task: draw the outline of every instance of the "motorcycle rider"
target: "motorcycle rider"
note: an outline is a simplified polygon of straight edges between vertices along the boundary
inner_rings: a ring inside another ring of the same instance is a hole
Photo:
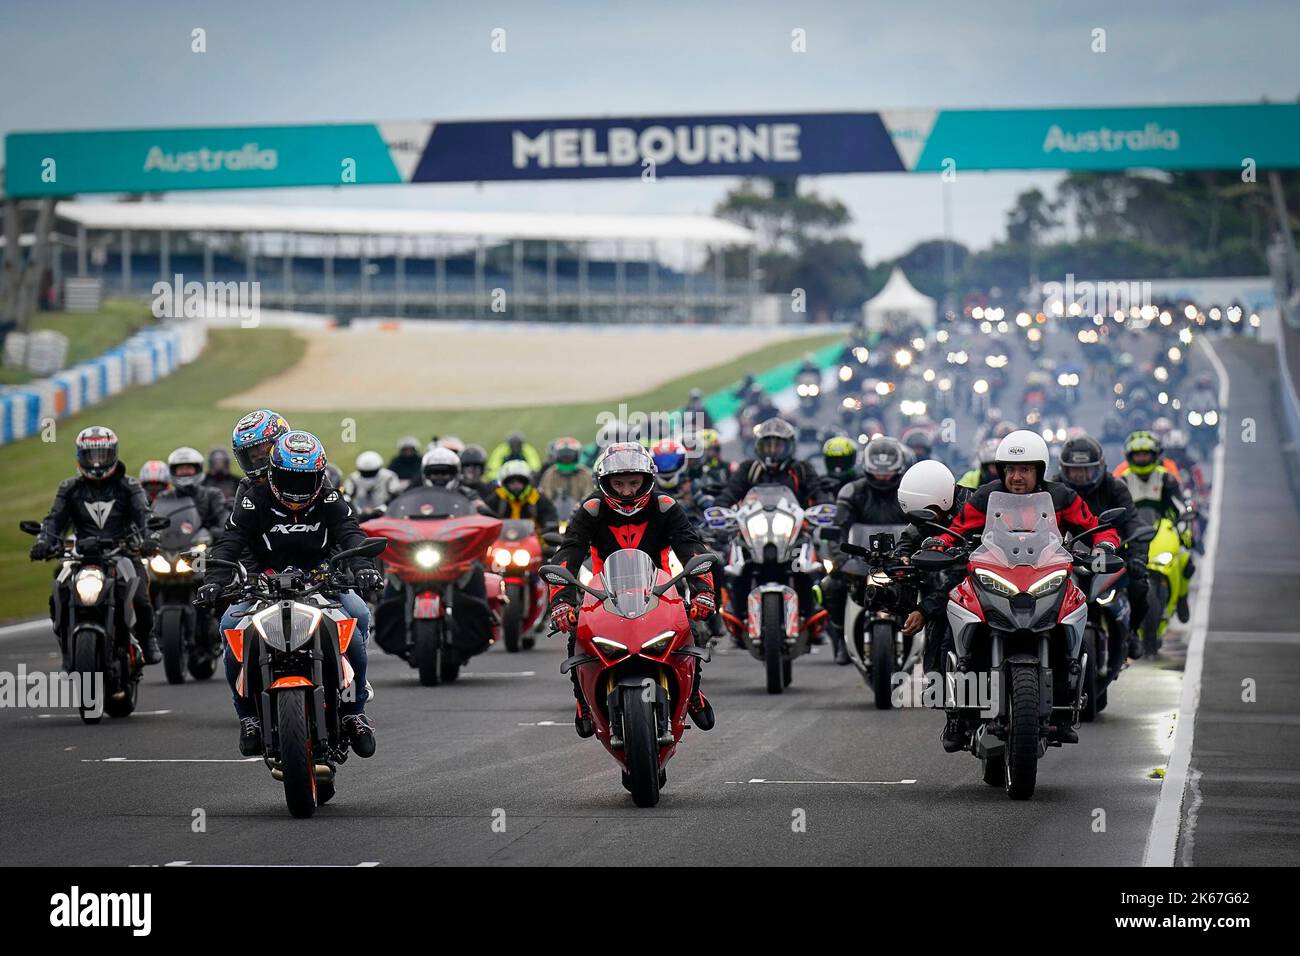
[[[266,481],[250,486],[230,515],[225,533],[210,550],[204,585],[199,589],[199,601],[208,604],[216,602],[235,576],[233,570],[216,561],[234,562],[246,554],[251,556],[249,575],[293,567],[306,571],[317,568],[332,553],[353,548],[369,540],[359,527],[351,509],[339,492],[325,485],[326,453],[320,441],[309,432],[289,431],[277,439],[265,468]],[[356,620],[355,633],[345,653],[354,673],[356,699],[339,704],[344,734],[359,757],[370,757],[375,751],[374,731],[363,711],[368,698],[366,646],[370,635],[370,612],[366,601],[351,589],[336,595],[348,614]],[[227,640],[224,653],[225,669],[240,725],[239,748],[244,757],[261,755],[264,745],[254,703],[237,691],[241,668]],[[377,589],[384,581],[374,558],[354,558],[350,563],[356,587],[362,591]],[[228,607],[220,623],[221,632],[236,627],[252,602],[242,602]]]
[[[277,440],[290,431],[289,423],[278,413],[270,409],[262,408],[249,413],[237,422],[232,432],[232,450],[244,474],[235,491],[233,509],[248,490],[255,485],[264,484],[271,453]]]
[[[1059,455],[1060,471],[1058,478],[1080,495],[1093,513],[1098,514],[1113,508],[1124,508],[1125,516],[1114,525],[1122,537],[1127,538],[1140,531],[1144,527],[1126,483],[1111,475],[1105,464],[1103,448],[1096,439],[1086,435],[1066,441]],[[1142,621],[1146,614],[1149,585],[1146,561],[1148,550],[1146,543],[1123,545],[1127,571],[1127,586],[1130,608],[1129,621]],[[1129,647],[1140,650],[1140,645],[1117,630],[1112,636],[1112,645],[1108,649],[1108,679],[1115,680],[1123,668]]]
[[[484,480],[484,475],[487,459],[487,452],[482,446],[475,444],[470,444],[458,455],[461,467],[460,482],[462,486],[474,492],[482,499],[486,501],[492,493],[495,487],[492,482]]]
[[[688,476],[694,481],[698,481],[701,489],[715,492],[723,486],[731,474],[731,465],[723,458],[721,437],[715,428],[708,428],[699,430],[693,437],[695,441],[686,443],[695,453],[694,457],[688,456]]]
[[[862,451],[864,476],[843,485],[835,499],[836,511],[835,526],[839,528],[839,537],[831,542],[830,555],[836,569],[844,563],[845,558],[838,544],[847,540],[853,524],[904,525],[908,519],[898,503],[898,488],[906,467],[906,456],[901,442],[889,437],[873,438]],[[828,612],[827,630],[832,646],[836,664],[845,665],[849,663],[843,627],[847,589],[843,576],[833,569],[821,582],[821,602]]]
[[[1180,482],[1161,462],[1163,455],[1163,445],[1153,433],[1139,430],[1130,434],[1124,444],[1125,460],[1115,471],[1115,476],[1124,482],[1137,509],[1151,509],[1161,516],[1176,521],[1187,509]],[[1190,529],[1183,533],[1183,542],[1190,552],[1184,568],[1184,578],[1190,580],[1196,569],[1191,551],[1193,547]],[[1180,622],[1187,623],[1191,614],[1185,592],[1177,601],[1176,612]]]
[[[610,554],[624,548],[636,548],[650,555],[657,565],[667,570],[667,555],[670,549],[684,566],[694,555],[708,553],[708,548],[679,505],[670,496],[654,492],[655,464],[649,452],[636,442],[615,442],[607,446],[594,467],[596,490],[575,511],[553,560],[577,576],[584,561],[591,557],[595,573]],[[550,615],[553,630],[567,634],[569,656],[573,656],[580,595],[573,587],[552,587]],[[712,574],[688,577],[687,584],[691,597],[688,612],[691,620],[706,620],[717,608]],[[702,692],[698,663],[695,684],[688,701],[688,712],[697,728],[708,731],[715,725],[714,711]],[[576,672],[570,671],[576,704],[575,725],[579,737],[588,738],[595,732],[588,703],[583,698]]]
[[[138,475],[138,480],[145,493],[151,507],[159,493],[167,489],[170,479],[167,464],[160,460],[146,460],[142,465]]]
[[[408,488],[419,484],[421,471],[422,459],[421,446],[418,438],[409,435],[403,437],[399,440],[397,454],[388,462],[388,469],[394,473]]]
[[[999,439],[992,438],[980,443],[977,454],[976,466],[964,473],[957,483],[962,487],[973,490],[998,478],[994,466],[999,443]]]
[[[858,477],[857,467],[859,448],[853,440],[843,436],[834,436],[826,440],[822,448],[822,457],[826,472],[821,481],[824,492],[832,497],[836,496],[843,487]]]
[[[1045,480],[1049,457],[1047,445],[1038,433],[1027,430],[1016,430],[1001,440],[995,462],[999,480],[980,487],[958,510],[948,527],[948,532],[925,539],[922,548],[944,550],[956,544],[955,534],[968,536],[984,528],[990,495],[999,491],[1020,496],[1043,492],[1051,497],[1058,529],[1079,534],[1095,529],[1099,522],[1082,497],[1066,484]],[[1119,536],[1113,528],[1105,528],[1090,537],[1094,554],[1116,554],[1120,543]],[[1066,743],[1076,743],[1079,737],[1070,725],[1054,725],[1054,738]],[[945,736],[945,751],[953,743]],[[1064,681],[1065,669],[1061,668],[1058,677]],[[1064,700],[1063,684],[1058,695]]]
[[[222,494],[228,507],[233,505],[235,495],[239,482],[231,473],[231,459],[229,451],[223,447],[217,446],[209,450],[207,461],[207,472],[203,479],[203,484],[208,487],[214,488]]]
[[[71,527],[77,540],[87,537],[107,538],[120,541],[132,534],[142,535],[141,554],[146,558],[157,552],[156,542],[146,533],[150,507],[144,489],[136,479],[128,475],[118,456],[118,438],[112,430],[102,426],[89,426],[76,435],[75,448],[78,475],[60,483],[36,541],[29,551],[31,560],[43,560],[61,552],[64,532]],[[135,616],[134,638],[142,649],[145,664],[155,664],[161,661],[161,651],[153,634],[154,616],[148,577],[142,561],[133,560],[140,580],[131,598]],[[50,602],[51,621],[56,620],[55,601],[60,598],[57,580]],[[58,638],[64,654],[64,671],[70,671],[69,651],[61,634]]]
[[[582,445],[576,438],[565,436],[552,441],[553,463],[540,478],[537,485],[540,494],[553,503],[565,498],[574,503],[582,500],[592,492],[592,471],[581,463]],[[465,462],[462,455],[462,467]]]
[[[731,475],[727,483],[715,498],[715,507],[733,507],[743,499],[750,489],[759,484],[779,484],[791,489],[803,508],[816,504],[829,502],[831,498],[821,486],[816,473],[808,463],[795,459],[796,433],[792,425],[783,419],[774,417],[764,421],[754,427],[755,457],[742,462]]]
[[[714,422],[704,403],[703,394],[699,388],[691,388],[688,399],[683,411],[683,418],[684,426],[688,429],[714,428]]]
[[[494,480],[498,478],[498,471],[506,461],[519,460],[526,462],[532,474],[540,471],[543,463],[540,455],[534,446],[528,443],[523,432],[516,431],[509,434],[505,441],[494,448],[488,458],[486,469],[487,476]]]
[[[494,493],[486,503],[492,515],[504,519],[531,519],[536,526],[539,535],[558,528],[558,518],[554,504],[534,486],[531,468],[523,460],[511,460],[502,464],[498,474],[498,483]]]
[[[229,508],[223,495],[217,488],[205,484],[203,472],[204,458],[197,449],[187,446],[182,446],[172,451],[168,458],[166,466],[170,476],[170,487],[159,494],[156,500],[179,499],[188,498],[193,500],[203,528],[208,531],[213,542],[221,534],[229,515]]]
[[[902,433],[901,441],[904,446],[910,450],[916,462],[928,460],[934,457],[933,450],[934,443],[933,438],[929,430],[919,425],[915,425],[908,428]]]
[[[384,508],[402,489],[401,480],[396,473],[384,466],[382,457],[378,451],[366,450],[357,456],[355,470],[345,479],[342,490],[355,511],[363,514]]]

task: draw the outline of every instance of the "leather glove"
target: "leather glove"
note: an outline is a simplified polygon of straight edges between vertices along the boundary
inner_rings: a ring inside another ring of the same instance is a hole
[[[30,560],[37,561],[43,560],[50,556],[51,550],[48,542],[42,539],[38,539],[32,546],[29,552]]]
[[[578,613],[574,607],[564,601],[558,601],[552,607],[550,613],[553,630],[566,633],[570,633],[577,627]]]
[[[367,591],[374,590],[383,585],[383,575],[376,569],[372,567],[365,567],[355,572],[354,579],[357,587],[362,590]]]
[[[195,603],[210,606],[216,603],[222,593],[222,587],[215,583],[207,583],[198,587],[197,594],[197,598]]]
[[[1100,541],[1095,544],[1093,550],[1094,552],[1105,552],[1112,555],[1116,554],[1116,547],[1112,542],[1106,541]]]
[[[921,546],[922,550],[947,551],[947,546],[941,537],[931,536],[923,540]]]
[[[145,557],[152,557],[158,553],[160,549],[158,539],[154,538],[145,538],[142,542],[140,548],[140,554]]]
[[[704,620],[710,617],[716,610],[716,600],[713,592],[703,591],[694,596],[688,610],[689,617],[693,620]]]

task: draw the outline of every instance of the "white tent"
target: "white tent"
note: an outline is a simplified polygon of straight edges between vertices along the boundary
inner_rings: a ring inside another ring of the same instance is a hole
[[[917,291],[908,280],[900,268],[895,267],[881,292],[863,304],[863,319],[867,330],[881,330],[888,327],[918,323],[927,329],[933,328],[937,320],[937,305],[935,300]]]

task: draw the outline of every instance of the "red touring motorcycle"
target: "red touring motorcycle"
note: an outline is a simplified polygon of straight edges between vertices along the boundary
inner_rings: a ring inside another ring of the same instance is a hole
[[[575,638],[575,655],[562,663],[561,673],[577,668],[580,687],[590,709],[597,737],[623,769],[622,782],[639,808],[655,806],[666,779],[665,767],[684,732],[688,701],[694,687],[699,660],[708,661],[708,653],[696,647],[683,596],[675,589],[685,576],[708,574],[717,558],[707,553],[690,559],[681,574],[669,578],[644,551],[627,549],[611,553],[589,587],[580,583],[563,565],[542,566],[540,576],[551,585],[578,588],[585,592]]]
[[[949,594],[948,617],[955,638],[946,673],[946,703],[958,709],[971,733],[967,748],[983,762],[983,781],[992,786],[1002,785],[1012,799],[1029,799],[1034,793],[1038,759],[1078,725],[1084,698],[1083,676],[1090,664],[1084,642],[1088,613],[1086,597],[1070,575],[1075,564],[1090,565],[1087,544],[1078,543],[1084,554],[1072,553],[1062,542],[1049,494],[1014,495],[1000,492],[991,494],[981,544],[967,555],[923,550],[912,557],[912,564],[923,571],[940,570],[968,560],[969,576]],[[1118,556],[1106,556],[1097,571],[1110,574],[1124,566]],[[1123,515],[1121,509],[1112,509],[1099,516],[1102,528]],[[939,527],[919,512],[909,517],[928,526]]]
[[[352,586],[351,573],[335,569],[349,558],[378,556],[387,543],[378,538],[334,555],[319,576],[292,568],[279,572],[249,576],[241,564],[209,558],[209,562],[236,569],[236,578],[223,597],[235,602],[252,601],[237,625],[223,634],[242,670],[236,689],[254,702],[264,734],[266,764],[274,779],[283,783],[286,802],[292,817],[307,818],[334,796],[337,769],[348,757],[348,744],[342,733],[339,705],[355,692],[352,669],[344,655],[357,626],[333,595]]]
[[[401,657],[418,670],[421,685],[432,686],[455,681],[464,663],[493,644],[504,590],[499,575],[485,574],[486,597],[478,599],[462,590],[489,547],[500,535],[502,520],[479,514],[471,501],[458,493],[426,488],[426,493],[404,502],[400,497],[390,506],[384,516],[363,522],[361,528],[367,535],[389,539],[391,545],[383,556],[389,580],[375,614],[374,638],[383,650]],[[491,622],[481,627],[454,627],[452,618],[463,611],[466,621]],[[465,636],[472,631],[487,633],[486,640],[471,640]]]
[[[506,650],[512,653],[534,647],[536,634],[542,623],[547,604],[546,589],[537,572],[542,560],[542,550],[534,521],[527,519],[505,519],[499,537],[490,551],[492,571],[503,579],[507,597],[502,616],[502,634]]]

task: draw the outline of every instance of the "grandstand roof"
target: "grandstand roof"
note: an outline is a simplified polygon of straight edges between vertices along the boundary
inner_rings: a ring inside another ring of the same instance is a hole
[[[595,241],[626,240],[657,240],[746,245],[755,244],[755,234],[740,226],[714,217],[696,216],[583,215],[558,213],[518,213],[393,209],[316,208],[293,206],[245,206],[174,203],[122,203],[64,202],[58,206],[58,216],[91,229],[336,234],[387,236],[438,236],[452,238],[477,237],[511,239]]]

